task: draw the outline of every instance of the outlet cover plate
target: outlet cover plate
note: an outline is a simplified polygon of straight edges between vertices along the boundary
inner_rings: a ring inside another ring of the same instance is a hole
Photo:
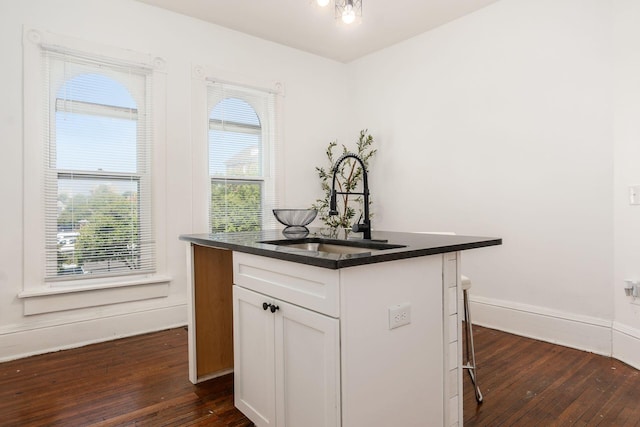
[[[629,204],[632,205],[640,205],[640,186],[636,185],[637,186],[629,186]]]
[[[389,330],[394,329],[411,323],[411,306],[408,302],[403,304],[400,304],[389,307]]]

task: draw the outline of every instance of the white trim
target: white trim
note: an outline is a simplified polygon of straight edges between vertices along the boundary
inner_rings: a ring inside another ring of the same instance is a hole
[[[610,320],[564,312],[542,307],[502,300],[474,296],[470,298],[472,317],[475,324],[497,329],[515,334],[608,356],[612,356],[612,324]]]
[[[144,68],[162,70],[166,67],[166,62],[163,58],[137,52],[128,49],[124,49],[101,44],[79,38],[56,34],[44,30],[40,30],[24,26],[23,29],[23,44],[31,44],[39,48],[66,53],[72,53],[93,58],[99,60],[103,60],[116,64],[119,60],[123,64],[129,65],[134,64]]]
[[[171,278],[163,274],[167,272],[166,232],[166,62],[163,58],[116,47],[107,46],[87,40],[55,34],[25,26],[23,30],[23,53],[24,75],[23,96],[24,174],[23,223],[30,226],[24,227],[23,266],[23,291],[18,295],[24,305],[25,315],[76,309],[169,296],[169,284]],[[45,211],[43,194],[44,172],[42,165],[41,138],[43,127],[41,112],[44,111],[41,91],[44,83],[41,73],[41,50],[42,46],[70,52],[75,52],[90,58],[129,65],[133,64],[152,71],[153,84],[149,94],[151,101],[149,105],[145,104],[153,113],[153,135],[151,193],[152,234],[155,241],[156,275],[138,275],[113,277],[106,280],[90,278],[68,283],[58,281],[45,283],[44,217]]]
[[[562,311],[552,309],[545,307],[526,304],[510,301],[475,296],[470,299],[470,301],[480,304],[491,305],[517,311],[528,313],[533,313],[547,317],[555,318],[574,322],[590,324],[591,325],[611,328],[612,324],[610,320],[588,316]]]
[[[231,72],[214,66],[198,64],[192,64],[192,79],[204,82],[213,82],[226,83],[238,86],[266,91],[276,94],[280,96],[285,96],[285,91],[284,84],[278,80],[268,79],[256,76],[248,76],[235,72]]]
[[[192,228],[191,232],[198,233],[206,233],[210,231],[209,216],[210,179],[208,165],[208,127],[203,124],[208,122],[208,110],[207,105],[208,95],[206,82],[204,76],[200,79],[195,76],[197,67],[194,67],[194,76],[191,83],[191,135],[192,165],[190,169],[191,177],[191,198],[192,202],[191,209],[192,216],[191,220]]]
[[[188,349],[189,371],[189,380],[194,384],[198,383],[197,362],[196,333],[195,292],[195,281],[193,244],[189,243],[186,246],[187,274],[187,311],[188,333]]]
[[[17,296],[24,301],[24,316],[46,313],[107,305],[119,303],[165,297],[169,296],[169,284],[172,278],[165,276],[157,276],[149,278],[124,281],[106,284],[94,285],[90,287],[61,287],[55,288],[43,287],[22,292]]]
[[[263,78],[258,75],[254,76],[248,76],[211,66],[199,64],[192,64],[191,100],[192,184],[192,232],[210,232],[209,203],[210,199],[211,179],[209,172],[208,132],[209,112],[209,95],[208,86],[213,82],[225,83],[242,88],[264,92],[268,92],[275,95],[272,124],[275,128],[272,133],[274,139],[263,136],[263,142],[267,144],[263,147],[263,173],[260,180],[263,184],[263,194],[273,194],[272,203],[281,203],[283,199],[283,170],[279,170],[283,160],[282,121],[284,86],[282,82]],[[267,206],[263,197],[263,223],[265,218],[271,217],[271,206]],[[266,112],[254,103],[248,101],[261,119]],[[271,132],[269,128],[263,127],[262,132]],[[246,95],[240,95],[242,99],[247,100]]]
[[[159,283],[168,283],[173,279],[169,276],[155,275],[154,276],[135,278],[131,278],[131,276],[121,276],[123,280],[115,281],[111,277],[109,281],[103,280],[95,283],[96,284],[78,286],[76,281],[69,282],[70,286],[59,286],[63,283],[58,281],[58,286],[54,287],[47,286],[43,286],[39,288],[31,288],[18,294],[18,298],[26,298],[62,294],[66,293],[81,292],[123,287],[150,284]]]
[[[614,357],[640,370],[640,330],[614,321],[612,331],[613,339],[612,352]]]
[[[34,328],[23,330],[0,333],[2,340],[2,345],[0,349],[0,362],[18,359],[39,354],[80,347],[91,344],[179,327],[186,325],[186,304],[179,304],[163,308],[148,310],[114,316],[70,322],[65,324]],[[99,337],[96,339],[96,331],[100,331]]]
[[[640,340],[640,329],[637,329],[626,325],[619,322],[613,322],[612,329],[617,332],[624,334],[636,339]],[[640,357],[640,352],[638,354]]]

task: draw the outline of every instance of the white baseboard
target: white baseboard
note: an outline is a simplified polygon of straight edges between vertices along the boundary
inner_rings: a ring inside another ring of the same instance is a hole
[[[613,327],[613,357],[622,361],[632,366],[637,369],[640,369],[640,330],[629,327],[618,322],[614,322]]]
[[[172,306],[106,317],[85,320],[76,322],[5,333],[0,335],[0,362],[72,348],[76,348],[95,343],[183,326],[187,325],[187,314],[186,303]]]
[[[550,310],[546,308],[475,296],[470,299],[473,323],[507,332],[616,358],[640,370],[640,330],[622,324],[601,319]],[[187,325],[186,305],[181,304],[175,306],[54,326],[0,334],[0,362],[102,342]]]
[[[552,310],[547,308],[494,299],[473,296],[470,298],[472,323],[535,339],[608,356],[612,356],[612,322],[608,320]]]

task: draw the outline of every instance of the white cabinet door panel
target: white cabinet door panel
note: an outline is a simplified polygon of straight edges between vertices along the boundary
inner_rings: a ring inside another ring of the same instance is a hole
[[[258,426],[275,426],[275,405],[274,384],[275,380],[274,343],[274,315],[268,310],[264,310],[262,305],[269,299],[264,296],[233,285],[234,315],[234,405]]]
[[[286,303],[279,303],[279,315],[275,317],[276,382],[277,412],[278,425],[284,427],[335,427],[340,425],[339,321],[335,319]]]
[[[339,320],[284,302],[234,285],[234,354],[235,406],[259,427],[267,426],[290,427],[340,427],[340,417]],[[270,306],[265,310],[263,306],[266,302],[278,308],[272,312]]]

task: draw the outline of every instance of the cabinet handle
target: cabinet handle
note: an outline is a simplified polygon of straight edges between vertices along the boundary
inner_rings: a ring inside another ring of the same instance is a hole
[[[264,302],[262,305],[263,310],[265,310],[265,311],[270,308],[270,310],[273,314],[274,313],[278,310],[279,310],[279,306]]]

